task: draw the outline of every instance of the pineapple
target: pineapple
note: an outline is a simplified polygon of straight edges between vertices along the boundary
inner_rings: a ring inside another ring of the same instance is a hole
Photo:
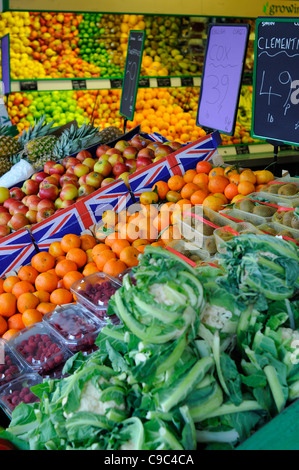
[[[57,141],[57,137],[53,135],[44,136],[35,138],[26,143],[24,148],[24,152],[26,155],[29,162],[35,169],[44,166],[45,163],[50,160],[56,160],[53,150]]]
[[[1,126],[0,129],[0,175],[4,174],[11,169],[14,163],[13,160],[14,156],[20,152],[22,148],[15,136],[14,127],[16,126]]]
[[[72,155],[80,151],[89,147],[97,144],[100,139],[100,135],[97,128],[91,125],[84,124],[79,128],[72,126],[64,131],[58,140],[54,148],[54,154],[57,158],[61,158]]]
[[[123,135],[122,131],[118,128],[114,126],[110,126],[100,131],[100,143],[102,144],[106,144],[122,136]]]

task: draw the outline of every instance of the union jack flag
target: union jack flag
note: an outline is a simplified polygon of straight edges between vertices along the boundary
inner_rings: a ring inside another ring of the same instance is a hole
[[[26,229],[21,229],[16,232],[12,233],[6,237],[1,240],[0,247],[0,276],[2,277],[7,273],[14,270],[20,266],[23,265],[29,264],[33,255],[36,253],[36,249],[29,231]]]
[[[173,174],[171,167],[166,157],[150,165],[145,168],[138,170],[131,175],[130,174],[129,181],[130,187],[136,201],[138,200],[143,191],[150,191],[155,182],[161,180],[165,181],[169,179]]]

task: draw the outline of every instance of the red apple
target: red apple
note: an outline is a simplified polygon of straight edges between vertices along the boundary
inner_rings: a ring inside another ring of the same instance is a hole
[[[129,178],[130,174],[129,172],[125,172],[121,174],[120,173],[119,178],[123,180],[127,187],[130,189]]]
[[[87,184],[84,184],[80,186],[78,190],[78,195],[79,197],[84,196],[86,196],[93,193],[95,190],[95,188],[94,187]]]
[[[153,150],[148,148],[144,148],[140,150],[139,150],[137,155],[137,159],[139,157],[146,157],[152,159],[155,157],[155,154]]]
[[[108,160],[110,156],[111,155],[109,155],[105,153],[106,154],[101,155],[98,159],[98,161],[102,161],[104,160],[108,161]]]
[[[117,154],[113,154],[109,156],[108,161],[113,167],[116,163],[124,163],[124,157],[123,159],[122,155]]]
[[[152,160],[150,158],[144,157],[138,157],[136,160],[136,169],[144,168],[149,165],[152,164]]]
[[[131,139],[131,145],[132,145],[138,149],[140,150],[142,148],[146,147],[150,142],[150,140],[145,138],[138,134]]]
[[[89,173],[90,170],[88,166],[83,164],[84,163],[78,163],[74,168],[74,174],[79,178],[85,174]]]
[[[62,162],[63,166],[67,169],[72,166],[74,166],[78,163],[78,159],[75,157],[68,156],[64,158]]]
[[[0,213],[8,213],[8,209],[2,205],[0,205]]]
[[[54,166],[54,164],[55,166],[57,162],[55,161],[51,161],[51,160],[47,162],[44,165],[43,171],[48,174],[50,174],[49,172],[50,168]]]
[[[0,228],[0,238],[2,238],[10,234],[11,230],[7,225],[1,225]]]
[[[42,187],[41,187],[38,194],[41,199],[49,199],[54,201],[57,198],[59,194],[59,190],[57,186],[53,184],[46,184]]]
[[[111,148],[108,145],[104,144],[100,146],[96,149],[96,155],[98,158],[105,153],[107,153],[105,152]]]
[[[128,171],[128,168],[125,163],[116,163],[113,167],[113,171],[112,169],[113,175],[117,178],[121,174]]]
[[[161,144],[155,149],[154,153],[155,157],[165,157],[170,154],[173,153],[173,149],[169,146],[167,145]]]
[[[62,202],[63,202],[61,198],[59,196],[54,202],[55,209],[57,210],[62,208]]]
[[[42,200],[41,199],[39,196],[35,195],[30,195],[27,200],[27,204],[26,205],[29,209],[30,210],[37,210],[38,203]]]
[[[39,182],[32,179],[28,179],[23,183],[22,190],[26,195],[37,194],[39,190]]]
[[[92,170],[96,161],[96,160],[90,157],[91,158],[86,158],[83,160],[83,164],[89,167],[90,170]]]
[[[122,156],[128,159],[134,159],[136,156],[138,152],[138,149],[136,147],[128,145],[124,150]]]
[[[95,163],[94,170],[95,172],[99,173],[105,177],[109,176],[111,174],[112,170],[112,165],[107,161],[99,161]]]
[[[20,201],[18,201],[19,203],[19,205],[14,208],[13,207],[13,212],[12,216],[13,215],[17,213],[22,213],[26,215],[27,210],[28,212],[28,207],[25,205]]]
[[[16,200],[15,199],[10,197],[11,198],[6,199],[3,204],[3,207],[7,208],[9,210],[11,204],[14,203],[15,203]]]
[[[132,173],[136,170],[136,160],[134,159],[128,159],[126,162],[126,166],[127,166],[131,174]]]
[[[91,172],[86,175],[86,184],[90,186],[92,186],[96,189],[98,189],[101,185],[102,182],[104,178],[104,176],[99,173],[95,172]]]
[[[59,181],[53,176],[55,175],[50,175],[52,176],[48,176],[39,184],[39,188],[41,188],[46,185],[49,184],[53,184],[57,186],[58,188],[59,184]]]
[[[111,178],[106,178],[102,181],[101,186],[101,188],[114,182],[115,180],[115,178],[113,178],[109,177]]]
[[[9,190],[10,196],[11,197],[20,201],[21,201],[24,196],[25,198],[25,194],[20,187],[14,187]]]
[[[76,158],[82,162],[87,158],[92,158],[92,154],[88,151],[87,150],[83,150],[79,152],[76,156]]]
[[[42,209],[37,212],[36,219],[37,222],[40,222],[48,218],[54,214],[55,213],[55,209],[49,209],[43,208],[45,209]]]
[[[71,167],[68,167],[65,174],[68,175],[75,175],[74,170],[74,166],[69,166]]]
[[[145,147],[154,151],[155,151],[156,148],[160,145],[161,145],[161,142],[152,142],[150,143]]]
[[[55,206],[54,201],[46,198],[44,199],[43,199],[38,203],[37,210],[40,211],[43,209],[55,209]]]
[[[89,173],[83,175],[79,178],[78,183],[78,187],[82,185],[82,184],[86,184],[86,180],[87,176]]]
[[[23,206],[27,208],[28,211],[28,209],[21,201],[15,200],[13,200],[15,201],[11,203],[9,207],[9,213],[12,215],[17,212],[17,210],[20,206],[22,203],[22,207]]]
[[[37,210],[30,210],[25,214],[31,225],[32,224],[33,224],[37,222],[37,212],[38,214]]]
[[[56,163],[56,164],[50,167],[49,169],[49,173],[50,175],[54,174],[58,174],[61,175],[65,173],[65,169],[63,165],[59,163]]]
[[[7,225],[10,220],[12,217],[13,216],[9,213],[8,212],[6,213],[2,212],[4,213],[0,213],[0,226],[5,225]]]
[[[61,209],[64,209],[74,204],[75,202],[75,200],[64,200],[63,202],[62,200]]]
[[[73,200],[77,198],[79,194],[80,188],[80,186],[78,190],[76,186],[70,183],[64,185],[60,192],[60,197],[62,201],[65,200]]]
[[[26,196],[22,198],[21,202],[23,202],[23,204],[27,205],[27,202],[30,196],[31,195],[26,195]]]
[[[39,183],[48,176],[48,173],[47,173],[43,171],[33,174],[31,178],[34,180],[39,182]]]
[[[122,152],[118,149],[113,148],[109,148],[105,153],[108,155],[110,155],[117,154],[122,155]]]
[[[114,149],[117,149],[121,151],[122,154],[126,147],[127,147],[131,144],[127,143],[129,142],[124,140],[120,140],[114,145]]]
[[[183,147],[183,144],[180,143],[176,141],[172,141],[174,142],[168,142],[168,146],[170,146],[173,150],[174,151],[179,149]]]
[[[59,180],[60,186],[63,186],[64,183],[70,183],[68,182],[77,183],[78,181],[78,177],[77,179],[76,175],[70,175],[65,173],[65,174],[61,176]]]
[[[8,227],[12,229],[13,230],[18,230],[24,227],[25,226],[30,225],[29,221],[24,213],[17,213],[15,214],[14,214],[8,223]]]

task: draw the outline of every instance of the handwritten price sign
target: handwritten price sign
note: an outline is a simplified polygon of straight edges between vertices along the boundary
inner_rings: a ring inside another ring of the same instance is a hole
[[[209,26],[207,43],[205,57],[197,116],[197,125],[204,127],[215,129],[225,134],[232,135],[234,131],[242,77],[248,41],[248,36],[250,27],[246,24],[235,25],[227,24],[214,24]]]

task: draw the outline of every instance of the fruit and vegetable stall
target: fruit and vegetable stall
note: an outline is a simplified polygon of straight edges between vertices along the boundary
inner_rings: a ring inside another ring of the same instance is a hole
[[[221,150],[228,145],[259,145],[242,122],[251,118],[251,85],[242,87],[234,137],[195,125],[198,96],[196,59],[185,53],[203,37],[206,21],[174,16],[5,12],[1,14],[0,31],[10,35],[11,87],[34,78],[38,88],[43,80],[109,80],[123,78],[129,31],[146,30],[146,41],[142,61],[141,78],[173,77],[188,86],[138,86],[134,117],[125,127],[119,111],[122,91],[120,86],[87,90],[16,91],[4,98],[10,121],[0,129],[0,450],[198,451],[203,450],[297,450],[299,381],[298,348],[299,332],[299,184],[297,176],[285,171],[279,176],[273,164],[255,168],[240,158],[233,163],[225,162]],[[246,69],[252,71],[252,46],[249,42]],[[198,59],[203,50],[195,46],[192,50]],[[192,75],[192,85],[182,78]]]

